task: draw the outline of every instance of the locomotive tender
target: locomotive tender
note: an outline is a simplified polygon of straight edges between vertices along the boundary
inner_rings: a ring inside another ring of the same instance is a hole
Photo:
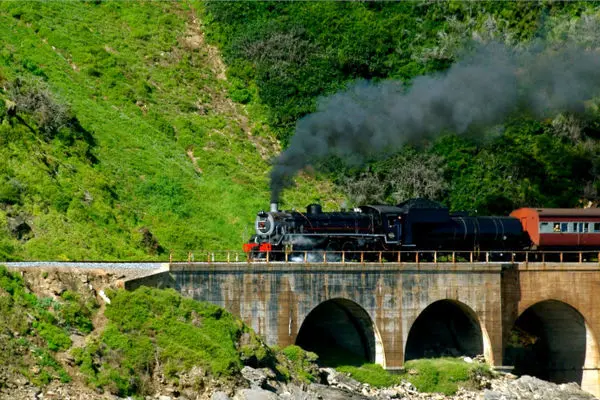
[[[395,206],[385,205],[366,205],[356,208],[352,211],[324,212],[319,204],[308,205],[306,212],[294,211],[279,211],[276,203],[272,203],[269,212],[260,211],[255,221],[255,234],[244,247],[250,258],[262,258],[268,252],[272,253],[270,259],[281,259],[283,254],[301,251],[323,250],[328,252],[387,251],[471,250],[492,251],[503,251],[528,248],[531,241],[518,218],[499,216],[469,216],[464,213],[450,213],[447,208],[436,202],[424,199],[411,199]]]

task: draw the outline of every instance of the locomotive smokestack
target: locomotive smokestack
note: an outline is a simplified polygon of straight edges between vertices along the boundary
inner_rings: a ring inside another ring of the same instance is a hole
[[[276,202],[271,202],[270,205],[270,211],[273,212],[278,212],[278,203]]]

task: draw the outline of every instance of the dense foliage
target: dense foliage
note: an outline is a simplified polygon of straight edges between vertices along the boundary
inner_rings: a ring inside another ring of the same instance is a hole
[[[350,82],[360,79],[375,81],[393,79],[409,84],[417,76],[446,70],[474,42],[501,42],[515,48],[536,41],[544,41],[553,45],[574,41],[588,48],[597,48],[599,12],[596,3],[530,2],[380,2],[234,3],[209,2],[204,6],[211,38],[222,47],[232,81],[240,82],[232,92],[241,102],[253,102],[263,106],[266,118],[285,143],[293,133],[296,120],[314,110],[319,97],[335,93]],[[409,148],[384,160],[373,160],[367,169],[353,167],[348,169],[328,159],[324,168],[333,172],[332,177],[346,192],[351,202],[374,201],[397,202],[411,196],[424,196],[441,200],[455,210],[504,214],[519,206],[579,206],[598,200],[599,178],[598,112],[591,102],[585,115],[558,115],[545,121],[532,120],[528,115],[515,115],[500,127],[465,137],[456,137],[450,132],[415,149]]]

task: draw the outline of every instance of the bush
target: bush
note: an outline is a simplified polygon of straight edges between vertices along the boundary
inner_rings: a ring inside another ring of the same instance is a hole
[[[316,364],[318,357],[315,353],[306,351],[300,347],[295,345],[290,345],[281,351],[290,362],[290,375],[296,377],[301,381],[306,382],[314,382],[318,374],[318,370]],[[283,373],[288,373],[287,368]]]
[[[11,100],[16,104],[15,108],[17,113],[22,113],[32,116],[44,138],[48,140],[52,139],[62,128],[67,126],[72,118],[69,108],[64,104],[56,100],[54,96],[45,82],[39,78],[19,77],[8,85],[7,93]]]
[[[47,344],[49,349],[53,351],[65,350],[69,348],[72,344],[71,340],[68,336],[63,329],[55,325],[45,322],[40,322],[33,324],[37,331],[40,336],[45,340]]]

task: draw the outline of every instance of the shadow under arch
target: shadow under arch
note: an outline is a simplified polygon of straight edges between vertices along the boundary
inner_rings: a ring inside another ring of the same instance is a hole
[[[589,327],[581,313],[569,304],[558,300],[544,300],[529,307],[517,318],[510,333],[505,347],[503,364],[514,366],[514,374],[519,375],[530,375],[556,383],[574,382],[585,387],[584,368],[586,361],[595,364],[598,357],[596,343]]]
[[[487,332],[482,328],[474,311],[465,304],[454,300],[446,299],[433,302],[423,310],[411,326],[405,347],[405,362],[413,359],[426,358],[434,358],[448,356],[467,356],[474,357],[481,354],[485,355],[487,361],[491,361],[491,350]]]
[[[306,350],[314,352],[319,355],[319,363],[323,365],[332,366],[343,364],[354,364],[359,365],[366,362],[377,363],[385,367],[385,359],[382,342],[378,331],[369,314],[360,305],[353,301],[341,298],[336,298],[322,302],[311,311],[303,321],[296,339],[296,344]]]

